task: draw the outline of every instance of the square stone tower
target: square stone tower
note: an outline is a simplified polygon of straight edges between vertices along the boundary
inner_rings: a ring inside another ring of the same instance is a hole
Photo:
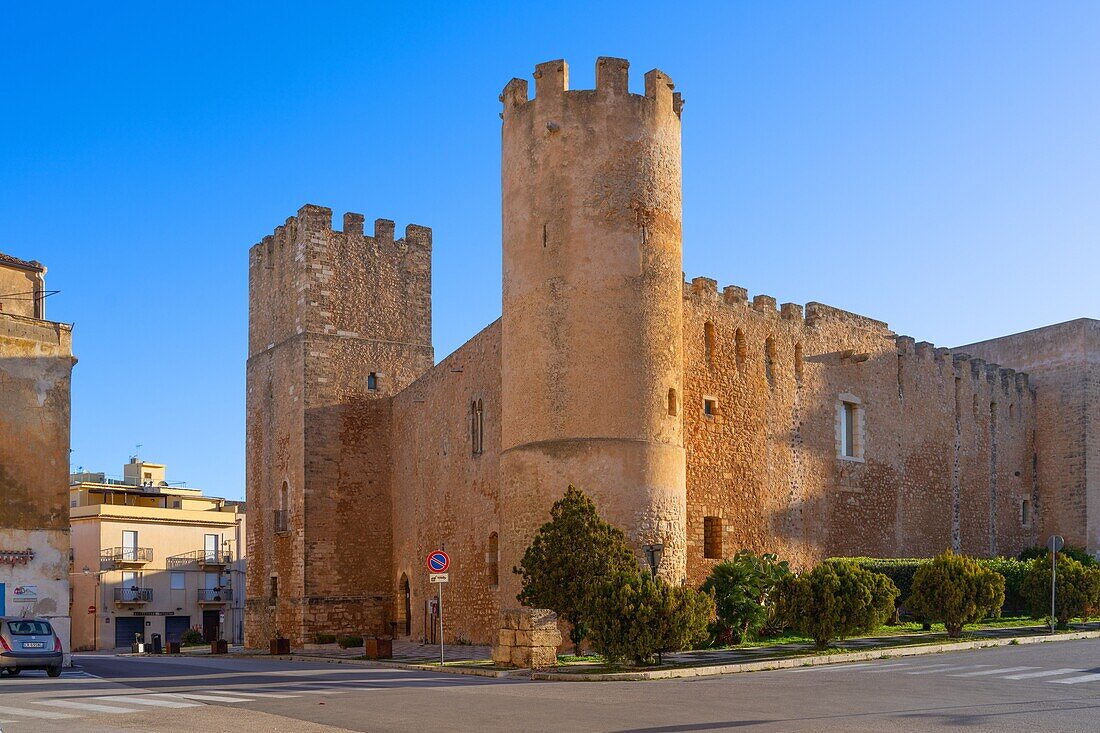
[[[364,235],[362,215],[345,213],[343,231],[332,230],[332,210],[308,204],[250,250],[249,355],[247,366],[247,498],[249,510],[246,644],[260,647],[278,633],[300,646],[315,632],[348,633],[383,632],[393,616],[390,575],[392,552],[390,465],[390,399],[434,364],[431,340],[431,230],[410,224],[403,239],[394,239],[394,222],[377,219],[373,236]]]

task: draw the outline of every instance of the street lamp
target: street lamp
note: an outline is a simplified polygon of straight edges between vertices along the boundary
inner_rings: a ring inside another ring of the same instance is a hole
[[[648,544],[643,546],[643,550],[648,564],[649,564],[653,578],[656,578],[663,554],[664,548],[663,543]]]

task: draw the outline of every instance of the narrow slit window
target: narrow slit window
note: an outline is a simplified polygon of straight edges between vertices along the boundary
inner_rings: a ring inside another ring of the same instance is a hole
[[[713,361],[715,344],[715,327],[711,321],[707,321],[704,325],[704,350],[705,360],[708,367],[713,365]]]
[[[471,402],[471,429],[472,453],[474,456],[483,454],[484,444],[484,426],[483,401],[480,399]]]
[[[838,457],[844,459],[862,460],[864,456],[864,444],[863,408],[858,399],[852,395],[842,395],[837,407],[837,445]]]
[[[1022,526],[1026,527],[1031,525],[1031,504],[1030,500],[1025,499],[1021,501],[1020,508],[1020,519]]]
[[[373,372],[370,372],[367,378],[367,389],[371,391],[377,391],[378,387],[378,381],[377,374]]]
[[[774,388],[775,384],[774,365],[776,357],[776,351],[774,339],[772,337],[768,337],[765,342],[764,357],[765,375],[770,388]]]
[[[678,412],[677,392],[673,387],[668,390],[667,401],[668,416],[676,416]]]

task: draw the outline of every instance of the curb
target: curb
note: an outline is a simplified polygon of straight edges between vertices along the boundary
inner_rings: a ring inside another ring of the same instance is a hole
[[[632,681],[714,676],[746,672],[764,671],[827,665],[886,658],[916,656],[995,647],[1100,638],[1100,630],[1053,635],[1049,634],[975,641],[901,647],[889,647],[877,650],[815,656],[801,656],[775,660],[721,665],[676,668],[660,670],[601,674],[573,674],[557,672],[532,672],[531,680],[569,682]]]
[[[445,666],[441,667],[436,664],[404,662],[397,662],[389,660],[364,660],[315,656],[298,654],[284,655],[256,654],[238,654],[237,657],[243,657],[270,660],[336,664],[345,664],[355,666],[392,668],[413,671],[420,671],[492,678],[529,677],[531,671],[526,669],[506,670],[481,669],[469,667]]]

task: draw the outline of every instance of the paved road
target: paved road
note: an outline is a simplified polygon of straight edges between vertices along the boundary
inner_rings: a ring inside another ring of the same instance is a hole
[[[59,681],[32,675],[0,680],[0,725],[4,733],[221,730],[326,732],[331,731],[603,731],[618,733],[681,733],[731,730],[744,731],[1055,731],[1100,731],[1100,640],[1032,645],[711,678],[630,683],[552,683],[465,677],[373,667],[218,658],[142,658],[77,656],[82,669],[66,672]]]

